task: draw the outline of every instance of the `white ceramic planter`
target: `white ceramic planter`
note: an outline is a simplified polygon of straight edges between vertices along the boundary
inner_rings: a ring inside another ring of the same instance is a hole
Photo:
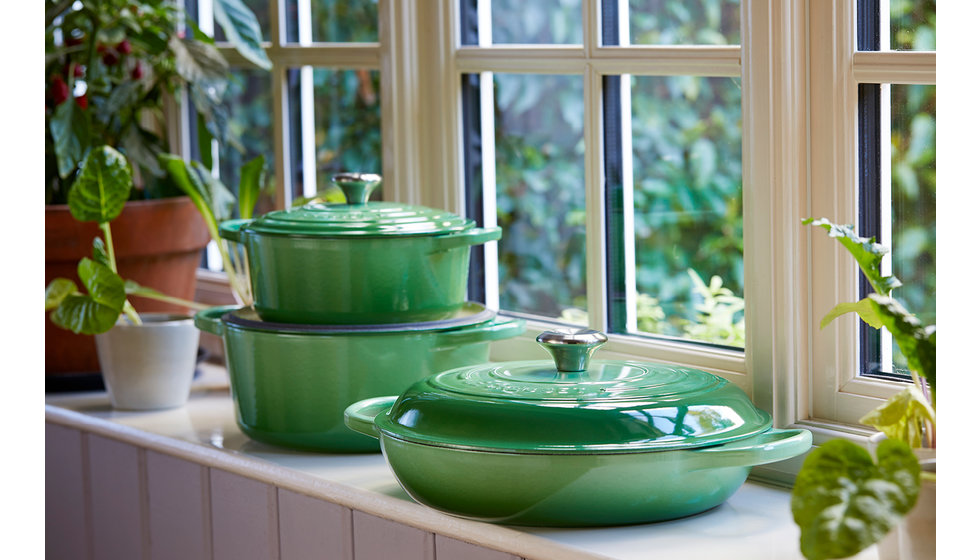
[[[936,556],[936,482],[932,480],[923,480],[920,488],[920,492],[915,506],[895,528],[877,544],[880,560],[934,560]],[[936,472],[936,449],[914,449],[923,471]]]
[[[114,408],[134,410],[166,409],[182,406],[188,400],[197,358],[199,332],[190,317],[163,313],[141,313],[142,326],[136,326],[121,320],[112,330],[95,336],[99,361],[108,394]]]

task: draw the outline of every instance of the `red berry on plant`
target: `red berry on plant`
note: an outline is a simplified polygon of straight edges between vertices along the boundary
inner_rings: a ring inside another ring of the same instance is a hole
[[[78,64],[75,64],[73,68],[73,76],[76,77],[83,77],[84,75],[84,67]]]
[[[54,106],[58,106],[59,105],[68,99],[69,93],[68,86],[60,75],[55,75],[51,81],[50,93]]]
[[[125,39],[116,45],[116,49],[119,53],[124,54],[129,54],[133,51],[131,45],[128,40]]]
[[[131,78],[134,80],[138,80],[142,78],[143,74],[142,67],[139,61],[137,61],[131,72]]]
[[[110,50],[106,50],[102,55],[102,59],[103,63],[107,66],[112,66],[116,65],[119,61],[119,55],[114,51]]]
[[[77,36],[69,35],[65,40],[65,44],[70,47],[73,46],[77,46],[83,43],[84,39],[82,36]]]
[[[75,103],[83,110],[87,109],[88,103],[87,96],[88,95],[84,94],[75,98]]]
[[[97,44],[96,49],[97,53],[102,54],[106,52],[108,48],[105,44],[101,43]]]

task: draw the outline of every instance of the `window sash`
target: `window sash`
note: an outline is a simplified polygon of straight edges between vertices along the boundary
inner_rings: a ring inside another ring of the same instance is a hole
[[[810,38],[824,37],[834,48],[812,50],[810,64],[811,143],[810,216],[829,217],[840,223],[858,223],[858,95],[860,84],[935,84],[935,52],[858,51],[856,34],[857,0],[837,0],[826,3],[810,3]],[[856,425],[861,417],[900,389],[903,383],[860,376],[859,323],[854,316],[841,317],[823,330],[813,327],[809,417]],[[837,244],[810,234],[809,258],[812,264],[812,326],[838,302],[859,300],[859,272],[850,255]]]

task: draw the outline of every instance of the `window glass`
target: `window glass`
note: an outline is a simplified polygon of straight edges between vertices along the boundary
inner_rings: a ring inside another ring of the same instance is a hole
[[[258,70],[232,69],[226,94],[230,109],[229,131],[238,145],[222,145],[218,152],[218,165],[220,178],[236,195],[240,178],[240,170],[243,164],[259,155],[264,156],[266,164],[266,182],[255,209],[256,216],[274,209],[276,188],[273,137],[271,79],[267,71]]]
[[[580,76],[496,74],[494,78],[495,106],[496,199],[497,219],[504,233],[498,244],[500,308],[573,321],[581,318],[586,309],[585,196],[583,146],[583,84]]]
[[[741,89],[737,79],[682,76],[660,77],[635,77],[631,79],[634,236],[635,250],[636,328],[642,332],[678,337],[744,348],[741,129]]]
[[[740,41],[739,0],[629,0],[629,21],[630,43],[638,45],[678,45],[682,44],[709,45],[737,45]]]
[[[936,0],[890,0],[888,4],[890,12],[890,49],[895,50],[905,50],[928,51],[936,49]]]
[[[364,42],[373,43],[378,41],[378,0],[280,0],[285,2],[286,17],[285,26],[287,42],[305,44],[323,42]]]
[[[893,295],[926,324],[935,324],[936,318],[936,85],[891,85],[891,210],[892,228],[890,241],[893,274],[901,280],[904,285],[894,290]],[[893,355],[896,370],[905,367],[904,359],[896,348]]]
[[[290,113],[293,153],[292,171],[294,197],[308,197],[324,191],[338,193],[330,179],[334,174],[343,171],[381,173],[381,129],[379,72],[370,70],[340,70],[308,67],[289,70],[287,78],[290,92]],[[379,188],[375,193],[375,199],[381,195]]]
[[[517,44],[582,44],[581,0],[482,0],[491,2],[491,18],[492,42],[500,44],[508,43]]]

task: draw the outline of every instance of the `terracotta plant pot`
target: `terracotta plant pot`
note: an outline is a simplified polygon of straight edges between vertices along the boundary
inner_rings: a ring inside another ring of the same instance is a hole
[[[187,299],[194,299],[196,280],[195,273],[200,264],[201,253],[210,238],[203,220],[188,197],[127,202],[122,214],[110,223],[120,276],[169,295]],[[45,210],[45,284],[57,277],[71,278],[80,285],[76,272],[79,259],[92,255],[92,239],[101,234],[96,223],[80,223],[72,217],[66,205],[48,205]],[[64,380],[74,374],[100,372],[94,337],[75,334],[55,326],[47,318],[45,328],[45,372],[49,379]],[[180,307],[141,298],[131,298],[133,304],[139,312],[188,312]]]

